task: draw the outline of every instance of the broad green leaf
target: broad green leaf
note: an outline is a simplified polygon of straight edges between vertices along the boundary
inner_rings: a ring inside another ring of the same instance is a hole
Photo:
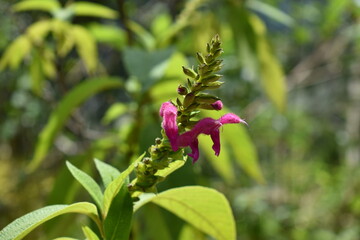
[[[222,128],[220,132],[222,142],[221,143],[221,149],[222,152],[226,146],[230,146],[230,150],[232,151],[236,161],[243,169],[248,175],[252,177],[259,182],[265,182],[259,165],[256,149],[246,130],[247,127],[240,124],[226,124],[220,128]],[[206,112],[206,116],[212,118],[217,119],[223,115],[230,112],[225,106],[222,110],[218,111],[210,111]],[[230,171],[227,166],[226,172]],[[226,175],[225,170],[221,170],[225,173]],[[221,151],[220,158],[222,153]]]
[[[42,44],[45,38],[51,29],[52,25],[52,21],[50,20],[43,20],[36,22],[29,26],[26,32],[26,34],[29,38],[33,42],[37,44]]]
[[[224,180],[229,184],[234,183],[235,179],[235,176],[230,156],[228,150],[225,146],[221,148],[220,156],[216,156],[212,148],[213,143],[210,137],[211,136],[199,136],[199,144],[201,148],[202,152],[204,152],[208,161],[210,161],[210,162],[213,167]],[[223,136],[220,137],[223,139]]]
[[[176,90],[179,85],[179,81],[177,80],[172,80],[170,81],[164,81],[158,82],[151,87],[150,92],[150,96],[152,100],[160,106],[163,102],[168,101],[172,99],[175,100],[178,95]]]
[[[104,162],[97,159],[94,159],[95,164],[97,169],[99,172],[105,187],[106,187],[115,179],[120,175],[120,171],[117,170],[117,169],[110,165]]]
[[[73,2],[70,6],[70,8],[74,10],[75,15],[80,16],[100,17],[101,18],[115,19],[118,17],[118,13],[114,10],[99,4],[88,2],[76,1],[78,2]]]
[[[152,205],[148,205],[147,207],[143,208],[139,216],[141,220],[141,222],[137,224],[135,223],[133,227],[133,232],[146,232],[147,239],[162,240],[168,240],[173,239],[170,232],[172,227],[173,223],[168,221],[165,217],[161,210],[158,206]],[[191,238],[187,240],[192,240]]]
[[[113,199],[107,215],[104,221],[104,228],[105,236],[107,240],[129,239],[130,232],[131,228],[131,223],[133,211],[133,204],[132,199],[125,184],[122,184],[121,189]]]
[[[168,60],[166,69],[163,76],[161,80],[153,85],[150,90],[150,95],[154,102],[158,103],[162,103],[171,99],[175,99],[178,95],[176,90],[178,86],[184,79],[184,74],[181,66],[187,66],[188,62],[186,58],[182,53],[178,52],[174,52]]]
[[[90,176],[73,165],[69,162],[67,160],[66,164],[68,168],[74,177],[88,192],[94,200],[101,210],[102,206],[103,198],[103,196],[102,192],[99,186],[95,181],[94,179],[90,177]]]
[[[97,48],[95,40],[88,30],[80,25],[72,25],[72,28],[71,33],[74,39],[75,44],[77,51],[81,58],[84,62],[89,72],[91,72],[95,70],[97,66],[98,62],[97,57]]]
[[[21,62],[30,51],[32,47],[31,40],[24,35],[21,35],[12,42],[6,49],[0,61],[0,70],[2,70],[8,66],[12,69],[14,69],[18,68],[18,67]]]
[[[165,70],[163,78],[166,79],[176,79],[178,82],[183,81],[185,75],[184,74],[182,68],[182,66],[188,66],[189,64],[186,58],[183,53],[178,52],[174,52],[169,59],[168,62],[166,70]]]
[[[251,14],[250,21],[255,32],[257,36],[256,40],[257,44],[257,52],[259,60],[259,69],[263,87],[270,100],[273,102],[279,111],[284,111],[286,103],[286,88],[285,77],[282,68],[280,64],[276,58],[272,53],[266,36],[266,30],[265,26],[261,20],[257,17]]]
[[[156,17],[151,24],[151,29],[152,33],[154,36],[158,36],[164,33],[170,26],[172,22],[171,17],[169,14],[165,13],[163,14],[157,15]]]
[[[123,58],[126,69],[130,76],[134,76],[140,81],[143,86],[143,90],[146,90],[157,81],[161,79],[164,75],[167,66],[168,60],[172,53],[172,49],[168,49],[154,52],[147,52],[140,49],[130,48],[126,48],[123,53]]]
[[[140,25],[135,22],[131,21],[129,21],[128,23],[128,27],[132,30],[131,31],[135,33],[139,39],[141,44],[143,45],[145,49],[150,50],[154,50],[156,42],[154,37],[145,29]]]
[[[243,170],[250,176],[260,183],[264,183],[265,181],[261,170],[259,165],[257,153],[254,145],[247,133],[246,126],[235,126],[229,124],[229,126],[225,126],[223,132],[223,137],[224,141],[230,146],[233,153],[236,161]]]
[[[197,229],[187,224],[182,228],[182,229],[179,235],[179,236],[178,240],[190,240],[194,239],[199,240],[206,240],[206,236],[201,232]]]
[[[15,220],[0,231],[0,240],[18,240],[24,238],[28,234],[34,229],[43,223],[51,219],[63,214],[70,213],[79,213],[89,215],[93,220],[97,221],[97,210],[96,206],[90,203],[86,202],[80,202],[70,205],[53,205],[42,208],[29,213]]]
[[[36,145],[34,156],[28,167],[28,170],[32,171],[39,166],[47,154],[56,136],[60,131],[73,110],[80,104],[88,98],[101,91],[106,89],[115,88],[119,88],[123,85],[120,79],[107,77],[105,78],[98,78],[90,79],[79,84],[68,93],[62,100],[58,105],[56,109],[52,112],[48,121],[44,129],[40,133],[38,141]]]
[[[145,153],[144,152],[141,156],[124,171],[117,178],[111,182],[105,190],[104,196],[103,209],[103,215],[105,218],[108,213],[110,206],[112,202],[115,197],[119,192],[126,179],[129,175],[134,169],[136,165],[145,155]]]
[[[187,187],[183,187],[171,189],[154,196],[146,201],[154,203],[162,207],[171,212],[200,230],[219,240],[236,240],[236,230],[234,217],[228,202],[224,195],[217,191],[212,189],[198,186],[189,186]]]
[[[63,57],[67,55],[74,46],[75,44],[75,38],[73,34],[73,30],[72,25],[68,22],[56,19],[55,18],[52,22],[52,30],[54,37],[56,41],[56,49],[59,56]]]
[[[15,11],[20,11],[39,10],[44,11],[51,12],[61,7],[58,1],[56,0],[45,0],[47,1],[41,0],[24,0],[14,5],[12,9]]]
[[[294,19],[285,13],[281,11],[276,7],[274,7],[267,3],[265,3],[261,1],[256,0],[246,1],[246,6],[253,10],[265,15],[282,24],[289,27],[292,27],[295,23]]]
[[[187,159],[187,155],[185,158],[185,159],[174,160],[174,161],[170,163],[168,167],[157,171],[156,176],[160,176],[165,178],[166,177],[184,165]]]
[[[99,24],[91,24],[88,28],[89,31],[93,36],[97,42],[100,42],[108,44],[114,47],[119,50],[122,50],[123,48],[126,44],[126,34],[124,30],[118,27],[109,25]]]
[[[112,104],[108,110],[106,112],[104,117],[103,117],[102,121],[104,124],[108,124],[125,113],[128,109],[128,107],[126,104],[120,103],[114,103],[116,104]]]
[[[88,240],[100,240],[98,236],[87,226],[82,227],[82,230],[87,239]]]

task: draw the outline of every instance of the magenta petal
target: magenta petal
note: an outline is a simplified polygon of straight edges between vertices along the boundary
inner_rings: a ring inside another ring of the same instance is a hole
[[[232,113],[228,113],[224,115],[218,120],[222,123],[220,124],[235,123],[242,123],[247,124],[246,122],[236,115]]]
[[[178,149],[177,143],[178,131],[177,120],[176,122],[177,114],[177,109],[173,104],[169,102],[164,102],[166,103],[163,103],[160,109],[160,114],[163,118],[162,126],[169,140],[172,147],[173,151],[177,151]]]
[[[214,129],[218,129],[221,125],[221,123],[217,120],[210,118],[205,118],[201,120],[192,128],[194,129],[190,130],[198,135],[202,133],[208,135],[212,134],[211,133]]]
[[[217,129],[213,131],[210,136],[211,136],[212,142],[213,140],[213,145],[212,147],[214,151],[216,156],[219,156],[221,146],[220,143],[220,133],[219,129]]]
[[[198,140],[197,139],[193,139],[195,140],[191,143],[190,142],[190,147],[192,151],[192,153],[188,154],[189,156],[193,158],[193,163],[194,163],[198,160],[199,156]]]

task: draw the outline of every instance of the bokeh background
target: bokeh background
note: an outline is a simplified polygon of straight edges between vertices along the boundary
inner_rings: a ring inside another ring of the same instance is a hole
[[[0,0],[0,165],[0,229],[19,216],[48,204],[59,204],[90,199],[65,169],[65,159],[98,178],[91,159],[97,158],[112,164],[121,170],[149,147],[160,134],[159,105],[164,101],[175,99],[177,86],[187,80],[180,67],[196,65],[195,52],[206,50],[206,43],[218,32],[224,47],[223,87],[215,92],[223,101],[226,107],[246,120],[250,127],[224,126],[222,152],[217,159],[212,155],[209,138],[201,138],[201,158],[194,166],[190,161],[159,186],[160,191],[173,187],[196,184],[215,188],[224,193],[230,202],[236,218],[238,239],[355,240],[360,237],[360,51],[360,1],[356,0],[177,0],[167,0],[45,1],[22,1]],[[136,215],[131,239],[184,240],[190,230],[196,239],[209,239],[160,208],[150,205]],[[29,239],[52,239],[60,234],[82,238],[80,225],[88,220],[71,216],[53,222],[35,232]]]

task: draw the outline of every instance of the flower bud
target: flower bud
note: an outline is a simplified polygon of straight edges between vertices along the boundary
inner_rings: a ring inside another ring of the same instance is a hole
[[[193,69],[187,68],[183,66],[182,69],[183,67],[183,72],[188,76],[192,78],[196,78],[197,76],[197,74]]]
[[[200,103],[206,103],[211,104],[217,101],[217,100],[221,100],[217,97],[209,94],[202,93],[195,97],[195,102]]]
[[[186,95],[188,92],[187,88],[181,85],[179,85],[177,89],[178,94],[181,95]]]
[[[223,104],[221,100],[219,100],[215,102],[211,104],[210,104],[213,108],[215,110],[221,110],[223,108]]]
[[[145,157],[142,161],[143,163],[148,164],[151,162],[151,158],[147,157]]]
[[[197,58],[201,65],[202,64],[206,64],[205,59],[203,55],[201,53],[197,52]]]
[[[204,84],[206,84],[214,82],[218,80],[223,76],[219,74],[214,74],[212,75],[211,75],[207,77],[202,79],[201,82]]]
[[[213,57],[216,58],[220,56],[223,52],[223,50],[224,49],[220,48],[218,49],[213,53]]]
[[[206,89],[212,90],[217,89],[223,84],[225,83],[220,81],[215,81],[217,82],[210,83],[206,85],[205,84]]]
[[[195,98],[195,97],[194,93],[191,92],[187,94],[184,100],[183,105],[185,108],[191,105],[193,102]]]

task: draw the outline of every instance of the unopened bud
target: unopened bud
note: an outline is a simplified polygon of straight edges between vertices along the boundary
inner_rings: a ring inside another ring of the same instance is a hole
[[[204,84],[206,84],[214,82],[218,80],[223,76],[219,74],[214,74],[212,75],[211,75],[207,77],[202,79],[201,82]]]
[[[210,83],[205,86],[206,88],[207,89],[212,90],[217,89],[223,84],[225,83],[220,81],[215,81],[217,82]]]
[[[143,163],[148,164],[151,162],[151,158],[147,157],[145,157],[142,161]]]
[[[188,92],[187,88],[181,85],[179,85],[177,89],[178,94],[181,95],[186,95]]]
[[[209,43],[207,43],[207,49],[206,49],[209,54],[211,50],[211,47]]]
[[[210,104],[213,108],[215,110],[221,110],[223,108],[223,104],[221,100],[219,100],[215,102],[211,104]]]
[[[193,102],[195,98],[195,97],[194,93],[188,93],[185,98],[183,104],[185,108],[191,105]]]
[[[223,49],[221,48],[217,49],[213,54],[213,57],[216,58],[222,54],[223,53]]]
[[[206,64],[205,58],[204,57],[201,53],[197,52],[197,58],[201,65],[202,64]]]
[[[217,101],[217,100],[221,100],[217,97],[209,94],[202,93],[197,96],[196,95],[195,102],[200,103],[207,103],[211,104]]]
[[[197,74],[193,69],[187,68],[183,66],[182,69],[183,67],[183,72],[188,76],[192,78],[196,78],[197,76]]]
[[[159,144],[163,143],[162,142],[161,138],[156,138],[155,141],[155,143],[159,145]]]

